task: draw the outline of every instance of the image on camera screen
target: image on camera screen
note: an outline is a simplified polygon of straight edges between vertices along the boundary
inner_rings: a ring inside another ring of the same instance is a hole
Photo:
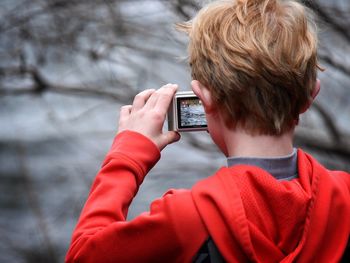
[[[203,106],[201,101],[197,98],[179,98],[177,102],[178,102],[177,109],[178,107],[178,124],[179,128],[193,128],[206,127],[207,123]]]

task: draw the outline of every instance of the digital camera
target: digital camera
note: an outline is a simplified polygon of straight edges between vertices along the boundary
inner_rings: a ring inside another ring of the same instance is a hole
[[[202,103],[198,97],[191,91],[181,91],[176,93],[170,105],[168,112],[168,130],[171,131],[171,130],[180,132],[191,131],[200,131],[207,130],[207,124],[205,112]]]

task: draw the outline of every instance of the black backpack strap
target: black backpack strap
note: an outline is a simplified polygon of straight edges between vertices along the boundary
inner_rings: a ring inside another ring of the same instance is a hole
[[[349,238],[346,249],[345,250],[342,258],[341,263],[345,263],[350,262],[350,236]]]
[[[203,244],[199,250],[193,261],[193,263],[223,263],[225,262],[220,252],[211,237],[209,237]]]
[[[223,263],[225,262],[223,258],[211,237],[209,237],[203,244],[199,250],[193,261],[193,263]],[[342,258],[341,263],[346,263],[350,262],[350,238],[349,238],[346,249],[345,250]]]

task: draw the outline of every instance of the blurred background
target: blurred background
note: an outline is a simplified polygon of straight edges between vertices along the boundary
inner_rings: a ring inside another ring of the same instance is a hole
[[[187,37],[174,30],[174,23],[190,19],[202,5],[204,1],[184,0],[0,0],[0,262],[63,262],[72,232],[93,180],[110,145],[116,132],[119,109],[122,104],[130,104],[134,95],[145,88],[157,88],[167,83],[176,83],[184,90],[189,90],[190,72],[185,60]],[[319,58],[326,71],[319,74],[322,84],[321,93],[309,112],[304,115],[297,130],[296,145],[313,154],[330,169],[350,170],[350,2],[346,0],[315,0],[305,2],[318,16],[320,43]],[[180,142],[166,148],[162,153],[162,158],[146,179],[132,205],[129,212],[130,219],[147,210],[151,200],[160,196],[169,188],[191,187],[194,182],[211,174],[220,166],[225,165],[225,158],[212,143],[206,132],[184,134]]]

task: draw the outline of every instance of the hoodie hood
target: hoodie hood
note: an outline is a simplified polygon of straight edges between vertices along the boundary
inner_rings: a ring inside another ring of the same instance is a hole
[[[195,204],[207,230],[227,262],[243,262],[247,261],[260,262],[291,262],[297,259],[303,262],[332,262],[341,257],[346,246],[350,229],[350,213],[349,174],[328,171],[310,156],[298,149],[298,166],[299,178],[288,181],[278,181],[271,175],[258,167],[243,165],[220,169],[215,175],[195,185],[192,192]],[[322,261],[316,261],[317,257]]]

